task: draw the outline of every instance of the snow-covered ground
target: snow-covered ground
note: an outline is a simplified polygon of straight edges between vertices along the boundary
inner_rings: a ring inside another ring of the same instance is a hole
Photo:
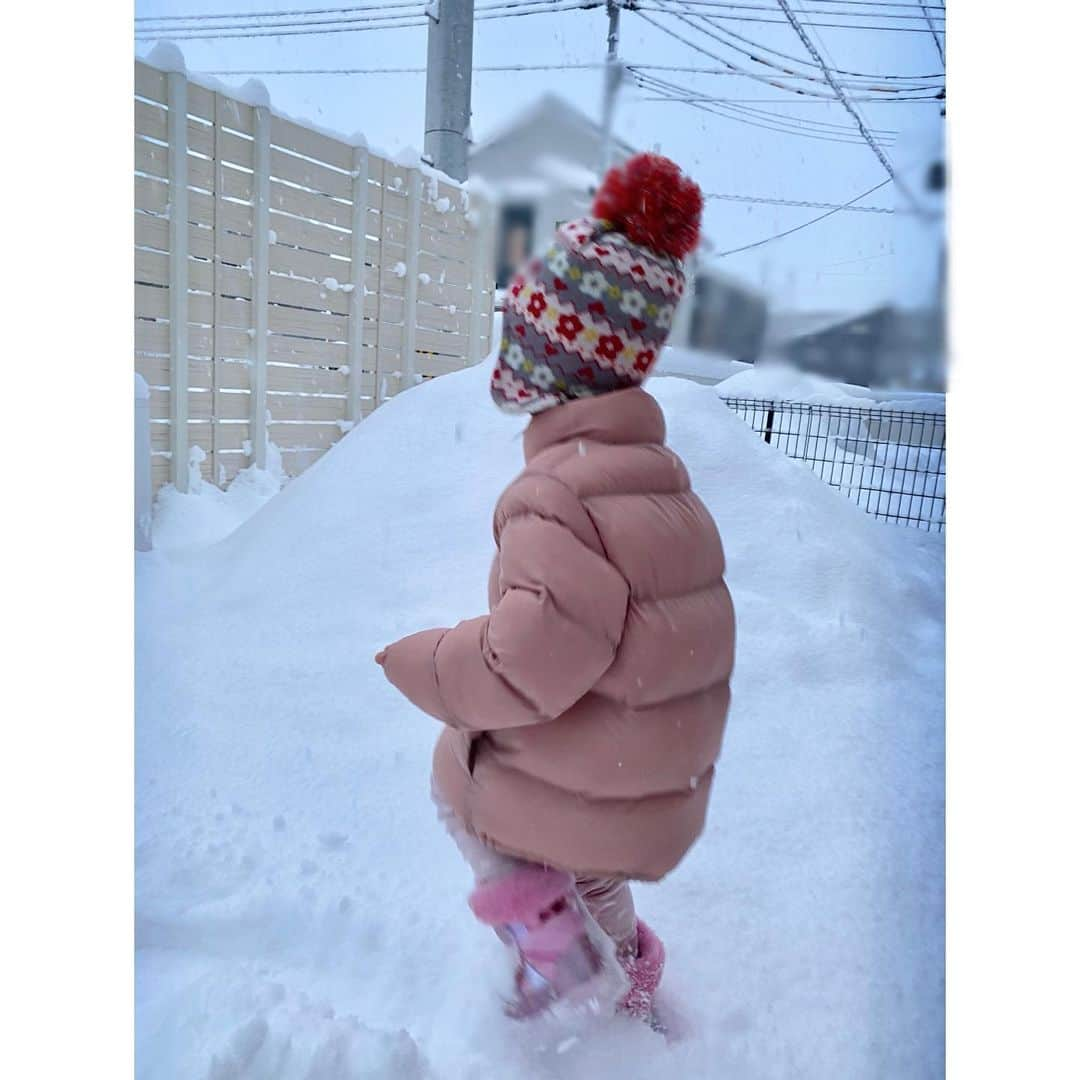
[[[720,354],[669,344],[662,349],[654,374],[681,376],[709,385],[725,380],[738,373],[752,369],[753,365],[730,359]]]
[[[945,412],[945,395],[927,392],[867,387],[839,382],[811,372],[802,371],[783,358],[768,355],[751,364],[729,359],[722,355],[668,344],[662,351],[655,374],[681,376],[708,385],[718,385],[718,392],[724,396],[869,408],[899,409],[913,411]]]
[[[576,1041],[504,1020],[496,993],[506,973],[502,948],[464,906],[469,876],[428,802],[429,757],[438,726],[399,699],[371,660],[376,649],[404,633],[479,613],[484,607],[493,502],[520,465],[520,427],[489,405],[484,366],[441,378],[392,399],[219,543],[205,546],[223,500],[210,493],[166,499],[157,527],[169,546],[137,557],[137,1072],[141,1080],[443,1080],[505,1078],[922,1080],[943,1075],[943,538],[877,522],[761,439],[718,401],[715,389],[670,377],[649,384],[668,414],[671,444],[683,455],[724,536],[740,633],[733,708],[706,832],[681,866],[661,884],[637,887],[638,906],[669,946],[666,992],[689,1026],[689,1037],[671,1046],[644,1027],[620,1018]]]

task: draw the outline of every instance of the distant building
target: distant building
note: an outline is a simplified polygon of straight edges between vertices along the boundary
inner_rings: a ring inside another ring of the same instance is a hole
[[[497,228],[496,286],[506,287],[513,272],[538,245],[548,242],[559,224],[587,214],[603,167],[603,139],[601,129],[587,116],[555,94],[543,95],[487,141],[472,148],[469,165],[470,175],[490,191],[497,206]],[[614,161],[626,160],[636,150],[620,140],[613,141]]]
[[[908,310],[884,305],[858,315],[813,314],[789,316],[771,331],[769,352],[782,356],[800,369],[856,385],[882,387],[892,386],[939,392],[944,391],[944,375],[942,362],[944,329],[942,311],[938,308]]]
[[[765,299],[735,279],[700,264],[694,276],[694,290],[687,343],[695,348],[722,353],[730,359],[752,363],[760,356],[764,342],[768,311]]]
[[[538,247],[549,242],[558,225],[588,213],[603,167],[603,134],[600,126],[564,99],[546,93],[490,138],[472,149],[469,173],[489,194],[496,207],[496,286],[505,288],[516,268]],[[699,257],[687,268],[693,279],[691,295],[681,307],[671,334],[672,343],[725,354],[729,358],[752,362],[760,354],[766,326],[765,299],[735,279],[710,269]],[[615,163],[632,156],[637,149],[617,138],[612,147]],[[710,243],[704,238],[700,255],[707,259]]]

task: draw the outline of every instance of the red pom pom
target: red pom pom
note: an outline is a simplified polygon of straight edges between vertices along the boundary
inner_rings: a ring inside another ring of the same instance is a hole
[[[683,173],[673,161],[656,154],[642,153],[609,170],[596,196],[593,207],[594,216],[607,222],[633,242],[658,253],[681,259],[693,251],[699,242],[703,197],[699,187]]]

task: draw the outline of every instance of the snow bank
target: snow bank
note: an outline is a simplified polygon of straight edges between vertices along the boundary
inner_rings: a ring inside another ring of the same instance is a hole
[[[376,649],[403,633],[483,611],[494,500],[520,466],[520,424],[491,408],[486,364],[421,385],[389,401],[221,543],[180,556],[158,551],[137,557],[137,1074],[145,1080],[205,1078],[515,1078],[829,1078],[940,1076],[943,1070],[943,616],[941,538],[878,523],[752,433],[708,388],[671,377],[651,384],[668,414],[670,441],[685,459],[724,536],[740,633],[731,720],[704,836],[665,882],[635,889],[640,910],[669,946],[665,990],[691,1031],[674,1047],[628,1019],[613,1021],[576,1042],[502,1018],[497,993],[507,974],[501,945],[467,913],[467,872],[427,801],[429,761],[438,726],[400,700],[371,661]]]
[[[728,379],[734,375],[752,368],[750,364],[730,359],[721,354],[702,351],[684,347],[667,345],[662,349],[654,374],[659,376],[670,375],[686,377],[708,384],[714,384]]]
[[[197,467],[192,470],[188,493],[180,493],[171,482],[160,489],[154,502],[152,536],[154,548],[165,552],[203,548],[218,542],[235,530],[276,494],[287,480],[277,448],[270,444],[267,470],[251,466],[239,472],[225,489],[201,480]],[[206,456],[200,451],[199,464]]]
[[[716,391],[723,396],[860,407],[894,408],[938,412],[945,412],[945,395],[938,394],[869,388],[838,382],[816,374],[804,371],[784,361],[769,360],[750,365],[723,380]]]

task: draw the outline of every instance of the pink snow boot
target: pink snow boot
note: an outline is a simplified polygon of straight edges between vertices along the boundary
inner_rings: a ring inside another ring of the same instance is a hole
[[[631,990],[620,1002],[619,1009],[637,1019],[652,1023],[654,998],[662,977],[665,961],[665,951],[662,941],[642,920],[637,921],[638,944],[637,957],[623,961],[623,967],[631,983]]]
[[[603,933],[590,933],[592,921],[577,894],[573,878],[569,874],[536,865],[525,865],[502,877],[479,885],[468,900],[477,919],[494,928],[503,941],[517,948],[519,963],[515,978],[516,999],[507,1004],[507,1014],[516,1018],[533,1016],[563,999],[575,1003],[595,1002],[597,1007],[612,1006],[625,991],[626,982],[614,958],[613,949]]]

